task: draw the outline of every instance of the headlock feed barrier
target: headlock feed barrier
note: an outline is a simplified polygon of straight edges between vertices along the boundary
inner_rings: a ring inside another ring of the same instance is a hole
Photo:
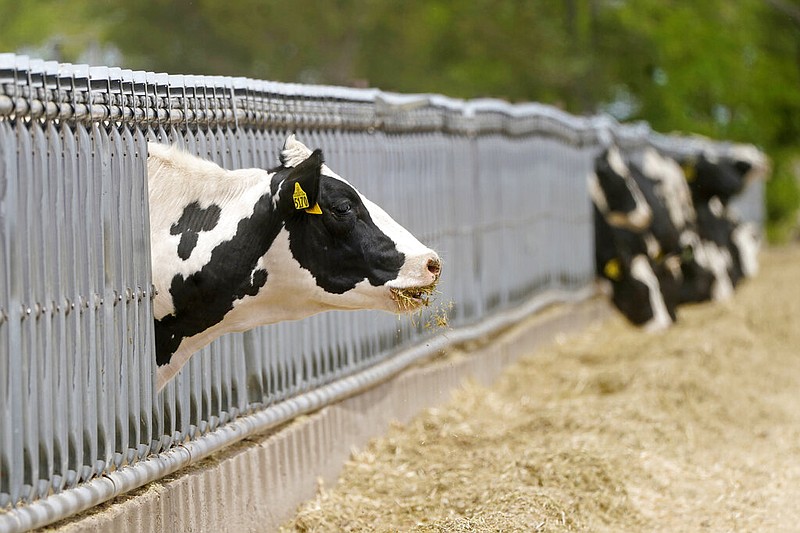
[[[338,399],[386,377],[447,344],[533,310],[545,302],[579,298],[593,291],[592,217],[585,182],[598,150],[612,141],[634,150],[651,144],[672,155],[729,148],[726,143],[658,135],[645,124],[622,125],[605,116],[577,117],[541,104],[512,105],[496,100],[462,101],[436,95],[399,95],[379,91],[277,83],[240,78],[180,76],[32,60],[0,53],[0,532],[20,531],[50,523],[167,474],[230,443]],[[310,148],[322,148],[327,163],[443,257],[444,268],[438,304],[447,308],[450,328],[443,337],[426,315],[414,320],[377,312],[332,312],[220,338],[196,356],[162,392],[156,394],[146,172],[147,140],[175,143],[226,168],[274,167],[285,136],[293,131]],[[738,202],[743,218],[760,222],[762,186],[756,182]]]

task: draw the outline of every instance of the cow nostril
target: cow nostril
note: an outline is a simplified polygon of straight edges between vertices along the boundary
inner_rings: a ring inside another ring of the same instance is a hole
[[[430,259],[427,264],[428,271],[435,276],[438,277],[441,271],[441,262],[437,259]]]

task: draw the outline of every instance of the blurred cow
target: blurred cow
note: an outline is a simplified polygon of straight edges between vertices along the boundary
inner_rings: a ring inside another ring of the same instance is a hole
[[[749,182],[755,179],[762,178],[769,171],[769,165],[763,153],[750,145],[739,145],[722,154],[708,151],[682,157],[679,162],[684,172],[686,180],[696,202],[707,202],[716,197],[725,207],[733,197],[741,193]]]
[[[754,177],[763,171],[764,166],[757,156],[761,152],[733,151],[723,159],[702,155],[691,160],[693,166],[682,165],[651,148],[645,149],[635,163],[612,145],[595,159],[595,173],[589,176],[588,188],[594,208],[596,272],[610,283],[613,303],[630,322],[651,329],[663,329],[676,319],[676,309],[679,303],[729,299],[739,279],[755,274],[757,267],[758,233],[752,225],[739,223],[730,214],[725,204]]]
[[[611,285],[612,301],[620,312],[631,322],[648,330],[660,330],[666,328],[675,320],[679,286],[677,282],[679,267],[674,260],[664,260],[661,246],[652,231],[654,219],[657,215],[616,147],[610,147],[595,159],[595,172],[588,177],[588,184],[594,212],[596,270],[599,276],[606,279]]]

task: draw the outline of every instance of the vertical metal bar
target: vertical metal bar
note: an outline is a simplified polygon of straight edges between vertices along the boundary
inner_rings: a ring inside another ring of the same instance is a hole
[[[52,484],[55,491],[63,489],[66,482],[69,467],[68,458],[68,417],[67,370],[72,352],[69,342],[67,319],[68,270],[72,264],[67,265],[64,261],[68,230],[65,222],[67,218],[61,136],[51,119],[46,123],[48,168],[47,174],[52,178],[50,186],[52,193],[49,209],[57,222],[53,227],[53,242],[49,276],[54,285],[48,296],[48,310],[54,322],[52,365],[52,418],[49,422],[53,425],[54,437],[53,447],[54,477]]]
[[[21,217],[20,208],[22,199],[17,164],[17,133],[8,120],[0,120],[0,182],[4,185],[1,205],[0,232],[3,255],[1,260],[3,268],[2,319],[0,326],[0,341],[5,340],[3,357],[0,361],[0,425],[3,430],[0,435],[0,506],[5,507],[19,502],[24,477],[23,464],[22,383],[22,292],[23,248],[19,236]]]
[[[79,292],[77,304],[81,319],[81,344],[82,372],[73,390],[75,401],[83,413],[83,438],[81,480],[87,480],[104,467],[96,461],[99,456],[98,430],[99,426],[97,404],[97,387],[98,355],[102,351],[96,307],[99,302],[97,275],[97,247],[94,241],[100,224],[98,220],[99,200],[92,161],[93,145],[89,134],[83,124],[77,122],[75,129],[77,136],[77,169],[78,207],[74,221],[78,238],[76,252],[81,253],[87,261],[79,274]],[[82,217],[77,213],[85,213]]]
[[[38,445],[37,456],[39,477],[35,479],[34,497],[38,498],[48,494],[53,474],[53,424],[52,396],[54,389],[53,376],[55,353],[53,342],[53,319],[47,308],[54,290],[53,284],[56,277],[53,271],[54,232],[46,231],[45,227],[52,227],[59,223],[54,217],[54,211],[51,206],[51,189],[54,184],[47,162],[47,142],[41,124],[37,120],[30,125],[32,137],[32,177],[34,194],[32,200],[34,224],[32,228],[32,247],[37,249],[30,259],[39,259],[36,263],[30,265],[35,282],[33,310],[36,339],[34,356],[37,360],[38,367],[33,375],[32,390],[36,395],[39,406],[37,422]]]
[[[37,298],[38,282],[37,273],[30,268],[31,263],[38,266],[40,253],[35,233],[41,217],[34,215],[36,208],[36,181],[33,176],[31,138],[31,132],[21,120],[16,125],[18,143],[17,158],[17,170],[19,178],[20,205],[23,211],[20,219],[24,223],[17,228],[21,255],[19,259],[25,266],[22,271],[21,282],[22,290],[23,320],[21,349],[19,353],[21,357],[22,404],[20,424],[23,429],[23,451],[22,464],[24,475],[20,497],[25,501],[35,499],[39,469],[38,458],[34,456],[38,450],[39,397],[37,393],[38,371],[38,359],[36,355],[38,335],[35,318],[35,302]]]
[[[134,421],[138,420],[140,436],[137,442],[137,455],[140,460],[151,452],[159,451],[158,440],[163,432],[160,422],[163,418],[159,412],[160,403],[155,392],[155,380],[152,300],[153,296],[151,269],[148,197],[146,161],[147,157],[146,138],[146,128],[138,125],[125,128],[127,162],[127,176],[134,185],[131,201],[137,224],[142,230],[134,232],[133,252],[136,268],[134,283],[136,294],[136,334],[134,343],[138,361],[136,376],[138,383],[137,393],[138,403],[131,415]]]
[[[66,265],[63,271],[65,292],[64,302],[66,355],[68,362],[65,371],[64,395],[66,396],[67,428],[67,459],[68,467],[65,484],[67,488],[72,487],[82,479],[83,473],[84,420],[82,394],[83,388],[81,383],[84,365],[84,341],[81,302],[81,274],[84,270],[84,263],[75,266],[75,256],[84,256],[80,247],[82,231],[77,231],[76,222],[81,211],[78,178],[79,177],[76,137],[70,127],[62,123],[60,127],[61,151],[60,156],[63,163],[63,207],[65,215],[64,230],[64,243],[61,260]]]

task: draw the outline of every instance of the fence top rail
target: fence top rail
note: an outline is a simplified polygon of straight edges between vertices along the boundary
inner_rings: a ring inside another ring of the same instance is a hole
[[[511,136],[553,136],[574,144],[596,144],[599,138],[592,118],[574,116],[552,106],[536,103],[513,104],[493,99],[464,100],[435,94],[405,94],[369,89],[277,82],[238,77],[191,75],[174,75],[101,66],[97,67],[31,59],[24,55],[0,54],[0,116],[19,116],[89,122],[99,120],[138,123],[182,124],[205,127],[228,126],[289,128],[378,129],[393,132],[445,131],[458,134],[479,135],[498,133]]]
[[[610,115],[576,116],[550,105],[539,103],[509,103],[498,99],[482,98],[467,100],[427,93],[403,94],[371,88],[358,88],[278,82],[240,77],[197,75],[174,75],[103,66],[94,66],[46,61],[12,53],[0,53],[0,119],[11,116],[32,119],[50,119],[87,123],[99,121],[147,125],[181,125],[187,127],[215,128],[377,130],[395,133],[409,133],[438,131],[470,136],[498,134],[511,137],[537,136],[554,138],[574,146],[606,146],[613,143],[633,149],[651,145],[674,155],[714,151],[728,153],[735,144],[655,133],[646,122],[620,123]]]

